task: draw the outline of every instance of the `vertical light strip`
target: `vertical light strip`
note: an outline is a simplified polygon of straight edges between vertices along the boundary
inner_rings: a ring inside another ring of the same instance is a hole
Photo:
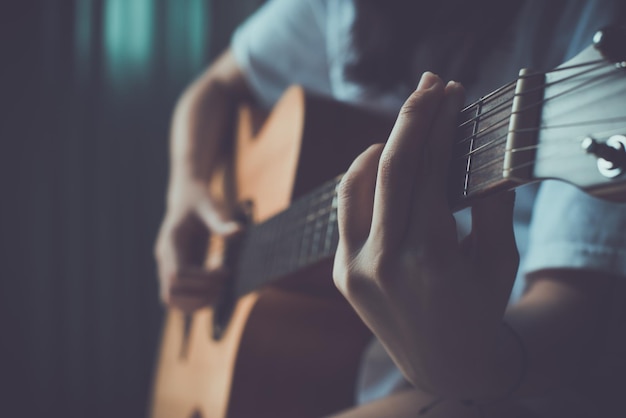
[[[166,38],[167,70],[169,79],[177,83],[186,83],[192,77],[198,74],[206,64],[206,59],[209,45],[207,36],[208,32],[209,13],[208,0],[187,0],[182,8],[179,0],[167,0],[166,17]]]
[[[210,20],[209,11],[205,0],[192,0],[188,10],[188,41],[190,46],[189,55],[190,70],[194,73],[207,64],[205,60],[208,55],[209,42],[207,25]]]
[[[154,50],[154,28],[155,8],[153,0],[106,0],[104,12],[104,47],[107,77],[111,79],[115,87],[123,86],[129,82],[134,82],[145,78],[152,65]]]

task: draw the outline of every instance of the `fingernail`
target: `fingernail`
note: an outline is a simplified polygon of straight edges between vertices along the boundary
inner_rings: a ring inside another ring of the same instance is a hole
[[[417,87],[417,90],[423,90],[428,89],[432,87],[436,84],[438,80],[438,76],[431,72],[427,71],[422,74],[421,78]]]
[[[457,89],[461,88],[461,83],[457,82],[457,81],[452,80],[448,82],[446,86],[448,88]]]

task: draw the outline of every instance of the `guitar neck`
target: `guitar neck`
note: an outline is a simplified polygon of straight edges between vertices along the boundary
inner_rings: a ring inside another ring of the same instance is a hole
[[[239,251],[236,270],[237,296],[241,296],[267,283],[293,273],[334,255],[338,242],[338,231],[335,189],[341,178],[341,176],[329,181],[296,201],[286,210],[264,222],[248,229]]]
[[[613,200],[626,201],[626,136],[624,132],[626,121],[626,62],[614,63],[605,59],[595,47],[588,47],[569,61],[546,73],[534,73],[522,69],[517,80],[483,97],[460,111],[457,134],[453,144],[448,174],[448,198],[452,211],[469,206],[474,199],[531,182],[551,178],[564,180],[592,194]],[[235,266],[236,295],[240,296],[274,280],[288,275],[334,255],[338,242],[338,233],[335,189],[339,181],[339,176],[294,202],[291,207],[267,221],[249,228]]]
[[[537,127],[542,96],[543,75],[529,75],[522,71],[518,80],[499,89],[463,109],[459,114],[460,122],[453,147],[448,178],[448,194],[451,207],[456,210],[469,205],[473,199],[527,182],[530,178],[529,163],[535,157],[531,151],[514,157],[507,156],[507,150],[536,142]],[[335,189],[340,180],[339,176],[297,200],[286,210],[263,223],[250,227],[240,247],[236,269],[237,296],[241,296],[267,283],[295,272],[334,255],[338,242],[338,233]]]

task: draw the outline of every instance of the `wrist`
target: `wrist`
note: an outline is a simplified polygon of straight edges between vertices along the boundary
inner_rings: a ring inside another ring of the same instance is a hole
[[[508,323],[502,322],[493,338],[484,338],[493,341],[481,348],[475,346],[473,350],[467,346],[462,347],[466,355],[461,356],[455,361],[448,361],[440,370],[434,378],[428,380],[425,385],[431,393],[436,394],[442,399],[461,401],[469,401],[481,404],[486,404],[496,402],[516,396],[525,379],[528,366],[528,355],[523,339]]]
[[[493,351],[484,360],[484,371],[476,384],[474,393],[468,392],[472,396],[467,396],[464,401],[483,405],[495,403],[515,397],[524,383],[528,367],[528,353],[524,342],[520,334],[506,321],[502,321]]]

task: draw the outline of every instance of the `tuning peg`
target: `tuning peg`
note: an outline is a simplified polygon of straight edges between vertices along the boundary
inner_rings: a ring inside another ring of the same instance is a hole
[[[594,47],[608,60],[622,67],[626,67],[626,27],[622,26],[608,26],[596,32],[593,38]]]
[[[598,159],[597,163],[598,169],[602,175],[608,178],[613,178],[623,173],[626,168],[626,136],[620,135],[614,135],[604,143],[599,142],[592,137],[587,137],[581,142],[581,146],[587,153],[595,155]]]

